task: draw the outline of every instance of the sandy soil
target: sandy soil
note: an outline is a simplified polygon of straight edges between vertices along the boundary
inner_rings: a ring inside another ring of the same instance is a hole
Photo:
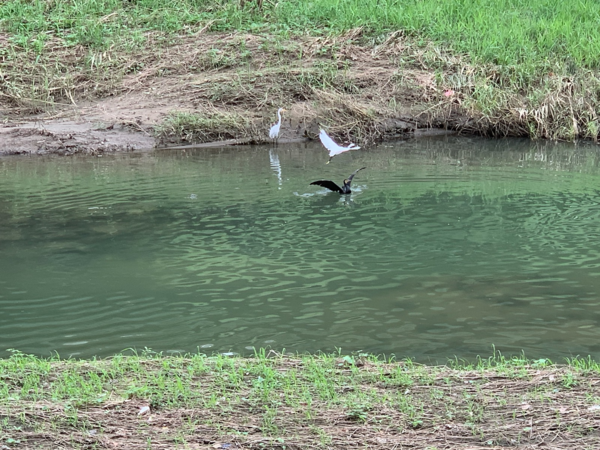
[[[157,143],[152,129],[166,114],[171,109],[177,108],[177,104],[155,106],[143,101],[139,95],[125,95],[84,102],[80,105],[63,109],[55,114],[42,114],[11,120],[6,120],[4,124],[0,124],[0,155],[19,154],[53,154],[68,155],[79,153],[94,155],[107,152],[145,150],[154,148]]]

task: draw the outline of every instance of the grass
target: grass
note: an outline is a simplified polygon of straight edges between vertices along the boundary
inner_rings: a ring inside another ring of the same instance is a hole
[[[574,3],[551,0],[518,1],[464,0],[376,0],[358,1],[302,0],[271,2],[212,0],[147,0],[132,2],[120,0],[10,0],[0,3],[0,105],[11,111],[33,113],[79,103],[80,98],[101,98],[131,91],[134,79],[142,89],[154,79],[219,72],[223,77],[204,81],[202,88],[192,85],[192,97],[205,106],[227,109],[237,107],[247,112],[308,101],[316,106],[315,116],[331,125],[336,136],[365,143],[384,137],[380,122],[403,114],[420,126],[434,125],[494,136],[512,135],[565,140],[598,139],[600,102],[600,10],[594,0],[582,0]],[[383,61],[389,65],[385,78],[360,82],[355,79]],[[227,133],[248,139],[248,125],[227,127]],[[417,71],[429,73],[432,80],[427,85],[414,76]],[[172,116],[159,129],[159,135],[175,123]],[[231,118],[223,110],[220,115],[225,126]],[[336,103],[336,114],[326,115],[332,103]],[[442,92],[455,92],[449,99]]]
[[[378,0],[358,1],[300,0],[263,3],[261,10],[250,1],[242,8],[239,3],[225,0],[180,0],[176,2],[161,0],[130,2],[119,0],[77,0],[66,2],[51,0],[12,0],[3,3],[0,9],[2,27],[23,45],[40,50],[49,36],[59,37],[68,45],[81,45],[93,48],[108,48],[116,42],[135,44],[149,30],[174,33],[209,24],[209,31],[239,31],[283,34],[341,34],[358,27],[364,28],[370,36],[376,37],[398,30],[438,43],[449,44],[455,53],[468,53],[477,60],[502,65],[527,64],[540,65],[552,60],[588,68],[600,68],[600,31],[597,25],[600,20],[600,12],[594,0],[582,0],[573,4],[556,0],[538,0],[527,2],[515,0],[480,0],[473,2],[462,0],[449,0],[441,3],[431,0]]]
[[[155,128],[155,132],[158,138],[163,142],[207,142],[234,139],[242,135],[246,136],[249,139],[258,132],[251,122],[243,116],[233,113],[224,113],[213,110],[201,114],[182,111],[173,111],[166,117],[162,123]]]
[[[150,448],[171,445],[187,446],[231,443],[253,448],[311,447],[348,448],[364,444],[377,448],[387,448],[394,445],[430,446],[451,444],[455,448],[491,448],[511,444],[534,445],[559,437],[563,447],[592,448],[597,439],[597,416],[600,403],[598,388],[600,366],[590,359],[575,358],[560,366],[545,360],[530,361],[523,357],[506,358],[497,352],[490,358],[467,363],[454,360],[449,366],[422,366],[409,360],[397,361],[366,355],[288,355],[260,350],[251,358],[197,354],[167,357],[147,351],[140,355],[117,355],[107,359],[87,361],[38,358],[15,351],[11,357],[0,361],[0,443],[7,446],[20,444],[38,448],[60,448],[68,435],[70,448],[113,445]]]

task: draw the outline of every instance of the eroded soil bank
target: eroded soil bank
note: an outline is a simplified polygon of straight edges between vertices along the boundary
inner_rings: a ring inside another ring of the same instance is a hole
[[[70,449],[74,448],[223,449],[295,449],[318,448],[343,449],[363,448],[474,449],[597,449],[600,436],[600,377],[597,363],[575,358],[569,365],[555,366],[544,360],[505,359],[498,355],[471,365],[423,366],[407,361],[387,362],[368,356],[286,356],[273,352],[259,352],[255,358],[194,355],[185,357],[119,356],[105,360],[81,361],[44,360],[18,353],[0,362],[2,385],[0,392],[0,447],[8,448]]]
[[[444,64],[449,74],[465,64],[431,47],[417,47],[397,32],[378,44],[361,39],[361,29],[336,37],[296,37],[285,41],[242,33],[207,33],[202,30],[195,35],[179,38],[174,42],[153,45],[151,35],[147,47],[128,54],[105,52],[97,56],[103,63],[103,71],[89,64],[89,56],[83,48],[57,45],[41,56],[25,52],[16,54],[14,62],[28,68],[26,73],[6,73],[0,81],[0,154],[66,154],[137,150],[172,144],[234,140],[238,143],[268,142],[268,126],[274,121],[277,107],[286,107],[281,140],[316,139],[319,123],[326,125],[332,134],[343,140],[354,140],[365,146],[387,138],[409,137],[431,128],[438,128],[469,132],[523,135],[524,128],[507,129],[507,123],[487,120],[475,109],[461,105],[463,96],[437,74],[432,65]]]

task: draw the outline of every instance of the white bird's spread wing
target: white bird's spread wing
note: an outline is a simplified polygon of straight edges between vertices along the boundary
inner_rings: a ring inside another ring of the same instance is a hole
[[[331,138],[325,131],[321,129],[320,132],[319,137],[322,143],[329,152],[329,156],[332,157],[349,150],[357,150],[361,148],[355,144],[351,143],[348,147],[344,147],[339,145],[331,139]]]
[[[320,132],[319,137],[321,142],[325,148],[329,151],[331,157],[332,156],[336,154],[337,154],[337,150],[340,148],[338,144],[333,141],[325,131],[321,129]]]

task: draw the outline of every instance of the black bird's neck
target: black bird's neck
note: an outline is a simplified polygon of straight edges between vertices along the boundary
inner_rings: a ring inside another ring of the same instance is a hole
[[[344,180],[344,182],[341,188],[342,194],[350,194],[351,192],[350,186],[351,182],[352,181],[346,180]]]

